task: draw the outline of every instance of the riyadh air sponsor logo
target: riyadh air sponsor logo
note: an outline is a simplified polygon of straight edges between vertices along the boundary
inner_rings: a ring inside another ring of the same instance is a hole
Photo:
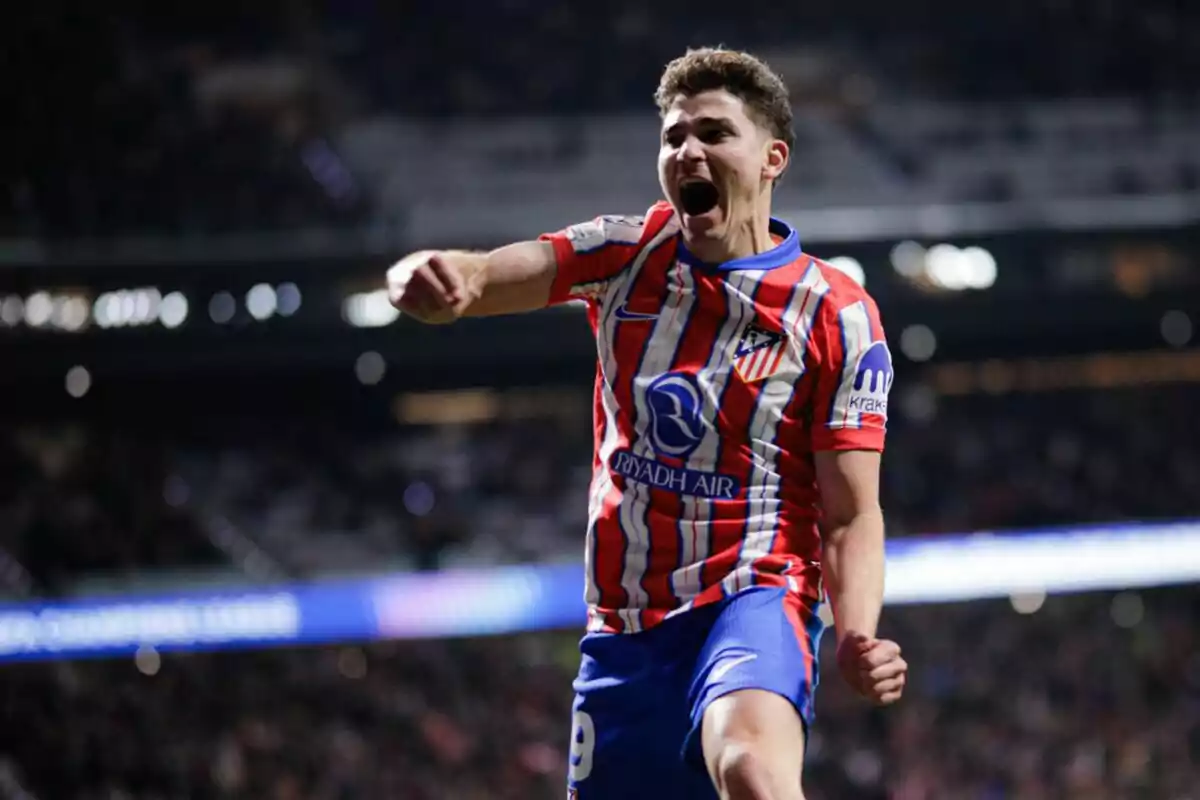
[[[627,450],[619,450],[613,454],[609,464],[613,472],[633,481],[676,494],[719,500],[732,500],[739,496],[742,487],[735,476],[671,466],[652,459],[640,457]]]
[[[645,402],[649,412],[648,438],[654,453],[672,463],[638,455],[626,448],[615,452],[609,462],[611,471],[632,481],[681,495],[727,500],[737,498],[741,491],[741,483],[735,476],[687,468],[682,465],[702,441],[708,423],[704,419],[702,394],[694,374],[673,371],[657,378],[645,389]]]
[[[701,393],[695,377],[691,374],[675,372],[663,375],[653,381],[646,391],[646,401],[650,414],[650,430],[652,447],[660,454],[678,458],[685,458],[698,446],[704,435],[705,425],[702,412]]]

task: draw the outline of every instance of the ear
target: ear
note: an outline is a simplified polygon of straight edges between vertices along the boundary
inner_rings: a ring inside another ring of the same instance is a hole
[[[785,172],[789,162],[790,154],[787,143],[780,139],[769,139],[767,142],[762,177],[769,182],[774,182]]]

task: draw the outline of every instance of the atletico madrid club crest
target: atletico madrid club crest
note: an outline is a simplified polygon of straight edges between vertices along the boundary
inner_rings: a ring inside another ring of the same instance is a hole
[[[745,331],[734,354],[733,365],[744,382],[751,383],[769,378],[777,372],[782,362],[787,344],[786,338],[782,334],[770,331],[752,323]]]

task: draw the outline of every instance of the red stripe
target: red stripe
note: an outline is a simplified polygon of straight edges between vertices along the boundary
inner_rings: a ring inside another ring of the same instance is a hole
[[[756,381],[761,374],[763,364],[768,348],[763,347],[753,353],[749,360],[749,365],[745,375],[745,380],[749,382]]]
[[[750,382],[754,381],[759,359],[762,350],[758,350],[747,356],[743,361],[742,368],[739,372],[743,380]]]
[[[757,362],[755,365],[755,371],[756,377],[762,374],[762,372],[771,352],[771,347],[768,346],[761,349],[758,355]]]
[[[630,608],[631,601],[622,585],[626,552],[626,534],[620,524],[620,505],[626,487],[622,476],[611,474],[613,485],[605,497],[594,527],[595,546],[594,551],[595,579],[601,597],[597,604],[600,610]],[[617,450],[629,446],[629,424],[622,416],[634,408],[632,387],[637,365],[653,326],[648,322],[618,323],[614,327],[611,344],[616,373],[605,376],[601,367],[597,372],[596,409],[603,419],[603,406],[600,394],[603,381],[607,378],[611,385],[617,404]],[[660,268],[665,255],[668,259],[675,248],[669,245],[648,256],[628,292],[628,296],[661,296],[665,285],[665,272]],[[615,614],[605,614],[607,624],[621,632],[625,623]],[[654,237],[670,217],[651,221],[646,224],[656,229],[645,238],[647,242]]]
[[[616,322],[613,340],[614,362],[617,366],[616,375],[609,375],[618,408],[625,414],[633,414],[636,406],[633,390],[634,380],[654,328],[653,321]],[[610,531],[605,540],[611,545],[612,555],[606,557],[606,563],[611,561],[615,569],[609,574],[614,595],[624,599],[619,608],[632,608],[632,600],[621,584],[627,560],[627,549],[633,546],[634,533],[621,527],[620,498],[616,505],[604,518]],[[650,255],[637,275],[627,297],[647,298],[652,297],[662,299],[665,295],[668,267],[675,248],[667,246]],[[617,449],[627,448],[632,445],[628,421],[618,420],[621,428]],[[632,489],[622,476],[613,474],[613,480],[621,495]]]
[[[591,573],[590,578],[596,589],[596,604],[601,608],[609,607],[618,600],[608,589],[608,579],[613,565],[605,560],[608,556],[609,548],[602,546],[604,530],[603,522],[606,517],[602,510],[613,502],[616,496],[611,486],[604,497],[600,498],[601,507],[597,514],[595,526],[592,532],[595,543],[590,567]],[[600,451],[607,427],[607,419],[603,408],[601,391],[603,381],[601,373],[598,369],[594,381],[593,406],[594,441],[593,460],[593,476],[601,475]],[[590,307],[589,316],[593,323],[593,330],[596,329],[596,316]]]
[[[771,548],[771,556],[794,557],[800,561],[790,572],[800,586],[801,594],[819,598],[820,569],[809,565],[819,563],[821,559],[821,544],[816,511],[811,501],[819,495],[812,461],[811,429],[813,424],[824,424],[820,407],[816,409],[816,420],[810,416],[816,383],[819,355],[814,348],[814,332],[825,297],[809,291],[797,317],[797,324],[803,325],[805,314],[812,314],[813,319],[808,330],[797,330],[793,333],[805,337],[804,372],[794,390],[791,400],[783,411],[783,417],[776,435],[776,443],[779,448],[777,469],[781,477],[779,489],[780,505],[779,529]]]
[[[642,578],[642,588],[646,591],[648,607],[654,612],[644,612],[643,624],[649,626],[657,623],[665,614],[665,610],[659,615],[659,610],[671,608],[676,603],[670,584],[670,574],[679,559],[679,547],[676,524],[682,513],[682,504],[679,497],[673,493],[648,487],[649,508],[645,516],[650,542],[650,552],[645,572]],[[668,262],[664,267],[664,274],[674,270],[674,263]],[[679,460],[663,458],[664,462],[679,466]],[[683,326],[687,321],[683,319],[675,319],[671,323]],[[667,370],[674,368],[679,361],[678,353]],[[686,346],[686,342],[679,342],[680,352]],[[677,305],[672,314],[679,315],[679,309]]]
[[[813,371],[821,375],[814,385],[810,396],[814,425],[827,425],[831,420],[833,399],[840,386],[842,373],[828,374],[828,370],[821,370],[822,364],[843,364],[844,358],[838,314],[840,302],[832,283],[817,310],[808,345],[808,351],[813,357],[807,360],[812,364]],[[822,274],[831,276],[832,268],[822,268]]]
[[[787,349],[786,340],[775,347],[775,357],[770,365],[768,369],[768,374],[774,374],[778,369],[785,353]]]
[[[652,608],[643,611],[641,620],[644,628],[649,628],[658,624],[664,620],[670,611],[670,608],[660,606]]]
[[[765,383],[731,379],[723,398],[721,412],[725,424],[719,472],[736,475],[743,486],[743,496],[735,501],[713,502],[713,518],[720,521],[714,525],[713,553],[705,570],[704,583],[706,587],[717,585],[736,567],[745,533],[747,515],[751,509],[744,495],[752,469],[752,460],[747,450],[749,426]],[[753,296],[756,319],[751,322],[774,332],[780,329],[780,312],[793,292],[796,276],[792,268],[772,270],[764,276]],[[737,585],[735,591],[745,587]]]
[[[693,606],[698,607],[719,601],[724,598],[724,593],[720,581],[727,573],[719,575],[715,582],[709,581],[709,571],[705,572],[705,583],[709,585],[699,593],[693,601]],[[710,563],[714,559],[709,559]],[[715,568],[711,571],[715,572]]]
[[[784,595],[783,604],[785,615],[790,623],[804,659],[805,674],[807,683],[812,687],[816,668],[816,662],[807,627],[812,615],[817,612],[812,606],[804,602],[802,598],[794,593],[790,592]]]
[[[803,291],[797,284],[807,265],[801,261],[786,269],[772,272],[754,298],[755,310],[762,326],[780,335],[786,336],[788,332],[783,330],[783,313],[797,291]],[[761,380],[755,384],[754,397],[746,423],[738,428],[742,432],[748,446],[750,420],[757,409],[757,401],[767,381]],[[748,582],[751,585],[759,583],[757,569],[765,559],[759,558],[752,567],[752,572]],[[747,457],[745,482],[749,484],[753,465]],[[782,418],[776,431],[776,438],[787,423]],[[742,518],[747,517],[751,511],[751,505],[747,501]],[[757,377],[770,374],[763,365]],[[778,348],[777,358],[782,356],[783,348],[782,344]],[[763,363],[767,361],[769,350],[763,353]],[[780,516],[785,512],[780,503]],[[736,588],[740,589],[745,587],[739,582]],[[783,478],[778,489],[782,491]],[[743,527],[742,539],[747,533]],[[774,583],[774,576],[767,582]]]

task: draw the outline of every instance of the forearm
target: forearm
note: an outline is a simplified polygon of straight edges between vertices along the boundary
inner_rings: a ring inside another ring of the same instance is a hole
[[[860,633],[868,637],[875,637],[883,601],[885,565],[884,524],[881,510],[877,509],[860,512],[845,523],[831,528],[826,532],[823,558],[824,578],[835,621],[838,643],[842,641],[848,632]]]
[[[467,285],[468,301],[462,316],[476,317],[536,310],[547,306],[555,271],[554,249],[547,243],[531,241],[508,245],[487,253],[464,254],[464,271]]]
[[[448,324],[464,316],[481,316],[516,313],[543,308],[548,304],[557,269],[554,247],[547,242],[531,241],[512,244],[487,253],[458,250],[435,251],[425,250],[409,254],[388,269],[387,278],[389,299],[395,307],[413,318],[429,324]]]

